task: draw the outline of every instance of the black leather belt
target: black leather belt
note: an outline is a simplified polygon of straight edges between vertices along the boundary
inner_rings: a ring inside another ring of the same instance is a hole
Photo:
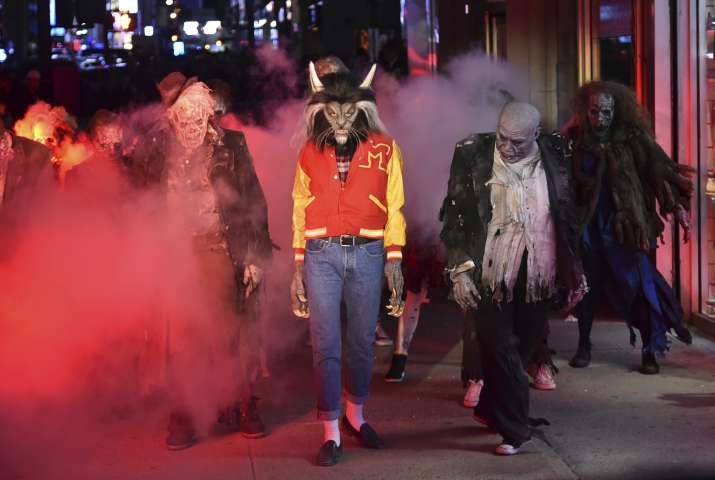
[[[324,237],[319,239],[342,246],[352,246],[361,245],[377,240],[375,239],[369,238],[350,235],[340,235],[342,236]]]

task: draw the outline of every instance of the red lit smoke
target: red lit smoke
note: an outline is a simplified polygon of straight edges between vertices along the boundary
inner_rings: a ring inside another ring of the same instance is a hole
[[[97,198],[67,188],[42,195],[27,213],[0,227],[0,314],[0,412],[0,463],[9,471],[27,472],[28,453],[81,443],[81,434],[103,429],[99,419],[129,411],[162,429],[168,404],[165,394],[167,319],[189,354],[179,381],[202,432],[214,421],[217,407],[231,398],[234,358],[217,348],[221,334],[214,320],[227,312],[216,312],[201,285],[184,232],[162,212],[159,193],[134,191],[114,170],[106,169],[102,181],[115,186],[111,194]],[[434,239],[438,233],[438,213],[445,190],[454,143],[473,132],[493,131],[503,99],[501,88],[519,98],[523,86],[513,84],[514,72],[477,54],[456,60],[445,77],[422,76],[402,85],[382,74],[375,81],[381,118],[404,152],[407,199],[406,211],[411,230]],[[301,348],[307,323],[291,316],[287,286],[292,272],[291,227],[291,191],[298,147],[290,143],[301,123],[303,101],[294,101],[280,106],[269,129],[242,124],[232,115],[221,120],[224,127],[244,130],[268,204],[270,229],[274,242],[281,247],[267,276],[264,290],[263,329],[269,358]],[[125,151],[131,151],[140,135],[150,134],[162,110],[156,105],[121,115],[125,131]],[[268,71],[281,71],[291,89],[296,87],[295,69],[280,51],[265,51],[260,56]],[[61,143],[55,153],[69,165],[79,163],[87,154],[84,141]],[[79,457],[56,455],[45,466],[67,465]],[[15,131],[26,132],[27,125],[19,122]],[[273,374],[272,382],[279,386],[284,379]],[[43,109],[42,122],[53,116]],[[159,437],[155,448],[164,448]]]

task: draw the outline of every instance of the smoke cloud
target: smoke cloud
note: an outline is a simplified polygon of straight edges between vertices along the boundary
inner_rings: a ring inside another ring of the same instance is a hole
[[[80,450],[89,440],[102,435],[110,424],[138,418],[162,430],[171,401],[167,393],[166,340],[175,337],[186,354],[176,381],[202,432],[207,432],[219,408],[234,397],[235,357],[222,346],[226,334],[221,322],[232,313],[216,309],[215,299],[202,286],[207,275],[196,266],[185,230],[162,210],[163,198],[159,192],[134,190],[116,169],[101,170],[113,194],[96,197],[67,189],[43,192],[28,211],[0,227],[0,351],[0,445],[0,463],[7,472],[36,479],[50,471],[65,471],[72,461],[81,461]],[[378,75],[375,84],[381,118],[404,152],[407,199],[406,212],[410,234],[436,239],[439,231],[438,212],[444,196],[454,144],[473,132],[493,131],[507,92],[518,99],[526,89],[515,72],[476,53],[457,59],[442,77],[422,76],[402,85],[386,75]],[[288,285],[293,270],[291,242],[291,193],[298,147],[290,142],[301,125],[304,102],[296,99],[278,106],[269,128],[244,124],[234,114],[223,117],[221,126],[244,131],[268,203],[270,232],[278,247],[262,291],[263,341],[268,360],[302,350],[307,323],[291,316]],[[123,114],[125,150],[131,151],[161,116],[161,106],[154,105]],[[294,65],[279,51],[264,51],[259,55],[266,71],[278,72],[283,78],[275,88],[296,88],[302,81]],[[57,451],[41,464],[30,462],[33,452]],[[278,389],[285,381],[274,373],[271,382]],[[158,435],[156,449],[164,448]]]

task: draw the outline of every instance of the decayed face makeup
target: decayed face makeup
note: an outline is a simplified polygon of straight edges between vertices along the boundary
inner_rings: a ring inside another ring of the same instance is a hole
[[[334,134],[335,140],[337,144],[342,145],[346,143],[350,135],[353,130],[352,126],[357,116],[358,110],[354,103],[347,103],[341,104],[337,102],[330,102],[325,107],[324,112],[327,119]]]
[[[612,95],[604,93],[591,95],[589,102],[588,117],[592,130],[599,136],[603,136],[607,135],[613,121],[615,112],[615,101]]]
[[[535,146],[536,136],[533,131],[529,132],[521,131],[512,131],[499,125],[497,130],[496,139],[496,146],[503,160],[508,163],[514,163],[520,161],[533,152],[534,144]]]
[[[47,122],[37,122],[33,128],[33,134],[34,140],[45,145],[49,147],[53,147],[55,142],[54,135],[53,127]]]
[[[502,159],[508,163],[516,163],[535,152],[538,147],[536,141],[540,133],[540,116],[538,110],[530,104],[519,102],[513,102],[505,106],[500,116],[496,134],[496,147]]]
[[[203,109],[187,101],[183,101],[180,99],[174,107],[173,115],[171,117],[171,123],[175,133],[181,145],[188,149],[193,149],[197,148],[203,144],[207,130],[209,116],[205,113]]]
[[[94,147],[105,154],[114,155],[121,149],[122,137],[122,131],[120,127],[115,125],[106,125],[97,127],[92,140]]]

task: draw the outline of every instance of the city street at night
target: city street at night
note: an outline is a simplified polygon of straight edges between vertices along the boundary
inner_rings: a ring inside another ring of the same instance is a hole
[[[332,470],[315,467],[315,457],[322,427],[316,421],[310,379],[309,348],[300,344],[285,364],[271,366],[271,377],[261,385],[260,400],[269,434],[265,439],[247,440],[236,434],[217,433],[201,439],[195,447],[181,452],[167,452],[163,445],[164,419],[150,416],[125,423],[113,422],[103,425],[100,436],[86,440],[86,450],[70,453],[81,456],[81,461],[68,465],[50,455],[45,479],[113,479],[180,480],[198,478],[204,480],[339,479],[522,479],[527,480],[610,479],[704,480],[713,478],[715,458],[704,451],[715,427],[715,343],[698,336],[691,347],[675,342],[659,376],[644,376],[636,372],[640,355],[627,344],[627,330],[621,322],[605,321],[595,323],[594,360],[590,368],[576,371],[567,365],[575,343],[576,325],[557,318],[551,321],[551,341],[559,370],[556,391],[532,391],[533,415],[547,418],[552,424],[543,428],[551,447],[539,440],[530,441],[521,454],[509,459],[492,455],[496,434],[472,421],[471,410],[461,406],[462,391],[459,379],[461,321],[457,309],[438,303],[425,307],[403,384],[386,384],[383,379],[390,347],[379,347],[368,410],[369,419],[384,436],[388,448],[375,452],[360,447],[354,439],[346,439],[344,460]],[[280,374],[291,364],[289,376]],[[8,480],[37,477],[19,475]]]
[[[715,0],[0,0],[0,480],[520,480],[715,480]]]

